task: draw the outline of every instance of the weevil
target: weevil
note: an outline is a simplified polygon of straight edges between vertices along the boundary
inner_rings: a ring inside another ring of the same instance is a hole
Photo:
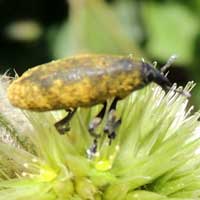
[[[64,109],[68,112],[67,116],[54,124],[59,133],[64,134],[69,128],[69,122],[78,107],[90,107],[97,104],[103,104],[102,109],[90,123],[88,129],[89,133],[94,137],[94,142],[91,148],[92,153],[96,151],[98,134],[96,133],[96,129],[100,124],[107,110],[107,99],[114,99],[108,109],[108,116],[104,130],[110,140],[114,139],[116,128],[121,124],[121,119],[116,117],[116,110],[117,102],[127,96],[134,91],[142,88],[153,82],[157,83],[165,91],[169,91],[172,85],[171,83],[165,75],[151,64],[142,60],[137,60],[130,56],[96,55],[89,54],[87,55],[81,55],[55,61],[37,66],[26,71],[23,75],[12,82],[8,88],[7,94],[10,101],[14,106],[24,109],[36,111],[44,111]],[[174,60],[174,57],[171,57],[162,69],[169,67]]]

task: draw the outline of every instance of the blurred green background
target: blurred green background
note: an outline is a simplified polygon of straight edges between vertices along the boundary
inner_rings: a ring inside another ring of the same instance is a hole
[[[14,69],[20,74],[28,68],[56,59],[76,54],[93,52],[95,53],[118,54],[132,54],[137,57],[152,61],[157,61],[161,67],[173,53],[178,54],[178,59],[170,70],[169,79],[183,86],[188,80],[193,80],[198,84],[193,91],[193,104],[200,109],[200,0],[192,0],[188,1],[180,0],[115,0],[44,0],[0,0],[0,72],[3,73],[8,69]]]

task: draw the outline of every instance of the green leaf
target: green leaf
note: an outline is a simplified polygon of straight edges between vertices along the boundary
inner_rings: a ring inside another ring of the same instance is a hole
[[[143,14],[147,31],[149,37],[147,45],[147,50],[149,54],[153,57],[157,57],[162,60],[166,60],[169,56],[174,53],[178,54],[179,58],[178,60],[181,64],[186,65],[190,64],[194,60],[193,54],[195,42],[195,39],[199,31],[200,25],[198,16],[195,16],[195,14],[185,6],[183,4],[179,4],[174,2],[164,3],[149,2],[144,4]]]

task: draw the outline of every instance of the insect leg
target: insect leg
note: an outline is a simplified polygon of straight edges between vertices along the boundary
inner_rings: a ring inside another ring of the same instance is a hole
[[[117,129],[117,128],[121,123],[121,117],[120,119],[116,119],[117,117],[116,112],[116,108],[118,100],[120,100],[117,96],[113,101],[109,109],[108,116],[108,118],[105,126],[104,131],[108,136],[108,137],[110,140],[109,144],[110,142],[110,145],[112,141],[116,136],[115,130]]]
[[[54,124],[55,126],[55,127],[60,134],[64,134],[65,132],[70,130],[69,126],[69,122],[75,113],[76,112],[76,108],[72,110],[72,109],[67,110],[68,112],[67,116],[66,116],[62,119]]]
[[[100,136],[95,132],[96,129],[100,124],[105,114],[106,109],[107,105],[107,102],[104,102],[103,105],[103,107],[93,120],[91,121],[89,125],[88,130],[91,136],[95,137],[96,138]]]
[[[89,125],[88,130],[91,136],[94,137],[93,144],[91,146],[87,151],[88,157],[90,158],[96,153],[97,147],[97,142],[98,144],[97,140],[100,136],[100,135],[96,133],[96,129],[100,124],[101,123],[106,111],[107,103],[108,102],[104,102],[103,105],[103,107],[93,120],[91,121]]]

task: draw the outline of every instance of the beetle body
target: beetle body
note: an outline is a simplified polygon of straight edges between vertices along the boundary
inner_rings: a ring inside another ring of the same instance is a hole
[[[165,89],[171,84],[165,76],[164,76],[150,64],[142,61],[136,60],[130,57],[101,55],[82,55],[50,62],[46,64],[40,65],[28,70],[20,77],[12,82],[8,89],[8,97],[10,101],[14,106],[35,111],[43,111],[63,109],[82,107],[86,107],[105,102],[108,99],[115,97],[122,99],[128,95],[133,91],[143,87],[153,81],[155,82]]]

